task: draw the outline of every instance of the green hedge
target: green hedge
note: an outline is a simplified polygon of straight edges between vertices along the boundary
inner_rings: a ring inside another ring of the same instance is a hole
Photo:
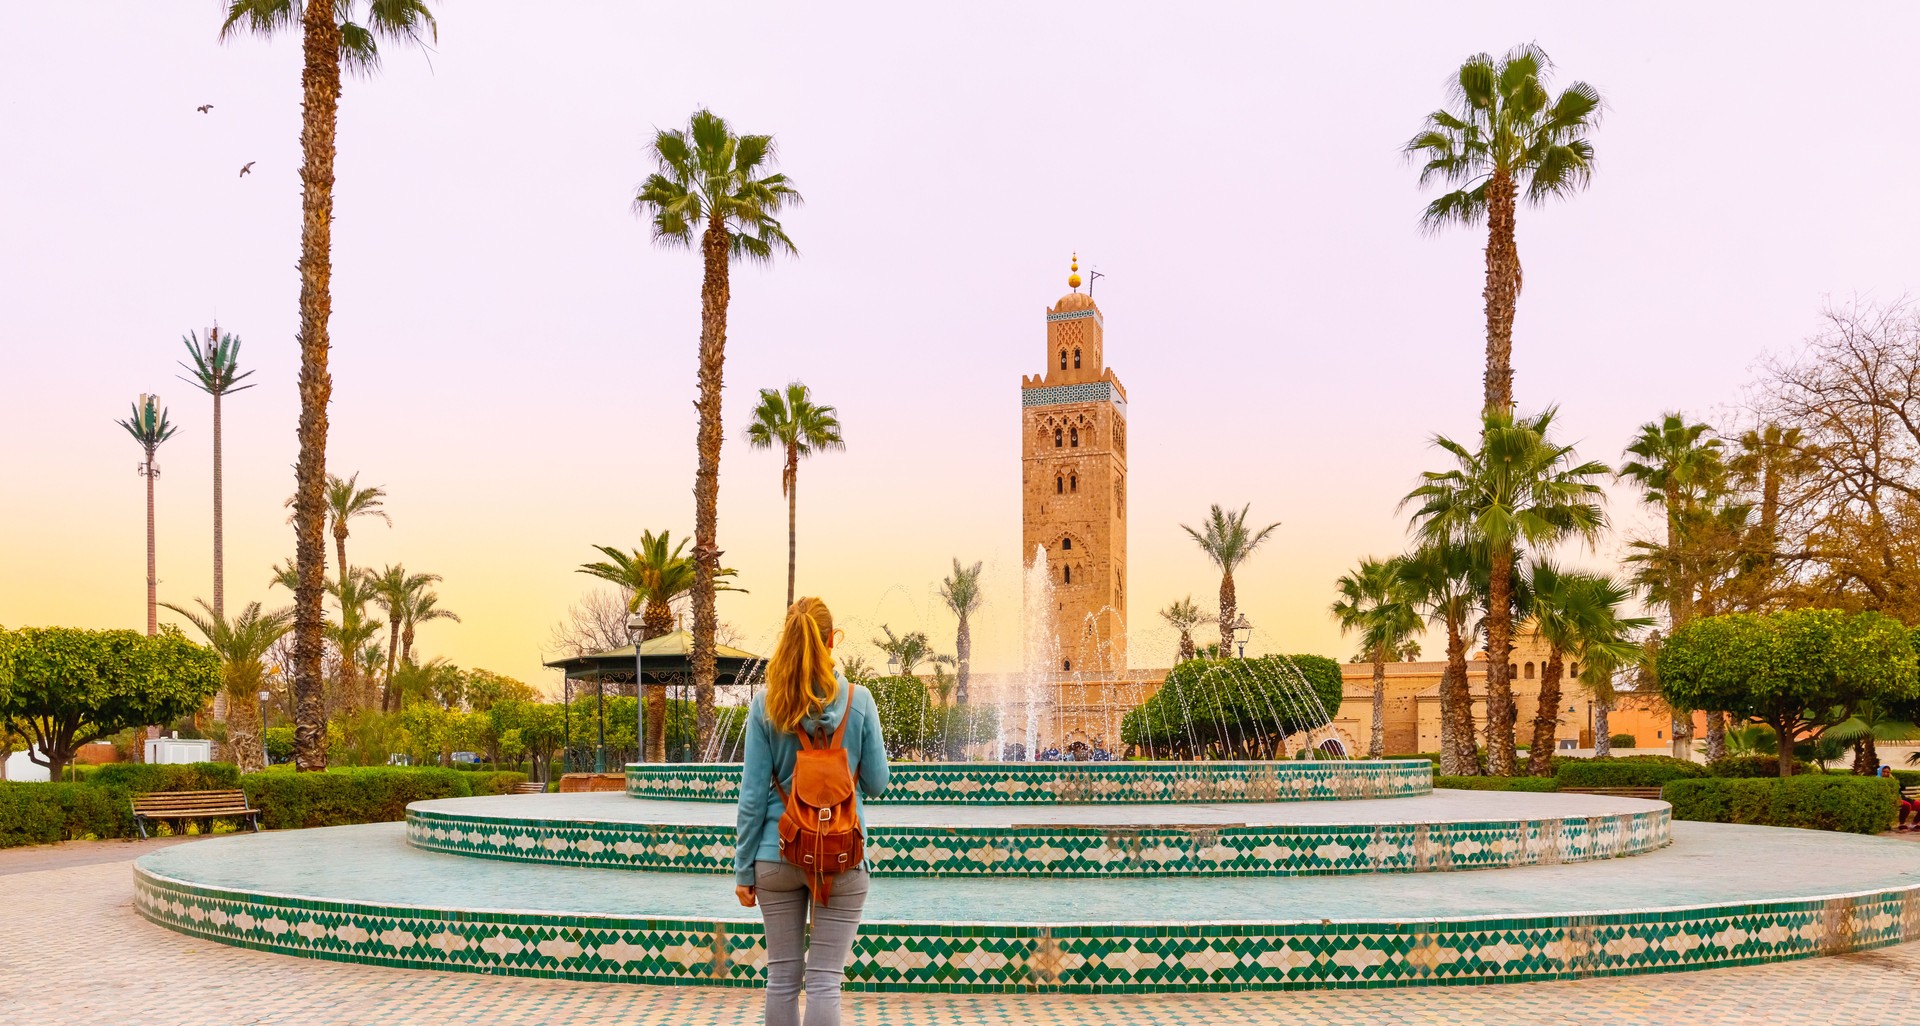
[[[1660,786],[1672,780],[1705,777],[1707,772],[1704,767],[1686,760],[1665,756],[1630,756],[1632,757],[1566,760],[1559,766],[1556,776],[1560,787],[1579,788],[1638,787]]]
[[[1460,776],[1435,776],[1432,783],[1435,788],[1474,790],[1537,792],[1554,792],[1558,785],[1554,778],[1538,777]]]
[[[1674,819],[1806,828],[1870,834],[1885,832],[1893,826],[1897,812],[1898,786],[1894,780],[1846,775],[1798,775],[1786,778],[1709,778],[1674,780],[1665,785],[1663,796],[1672,806]]]
[[[233,790],[241,787],[239,770],[236,765],[216,762],[185,764],[149,764],[115,763],[99,766],[88,781],[96,785],[121,787],[132,793],[207,790]]]
[[[329,770],[323,773],[268,772],[248,775],[241,780],[251,804],[261,812],[260,823],[265,829],[288,829],[403,820],[406,804],[421,800],[471,796],[471,782],[477,775],[447,769],[367,767]]]
[[[477,796],[511,794],[516,786],[527,781],[527,773],[512,771],[480,771],[464,773],[468,780],[471,794]]]
[[[124,789],[85,783],[0,783],[0,848],[71,840],[129,836],[133,828],[129,793]]]
[[[1759,778],[1766,777],[1777,778],[1779,774],[1779,761],[1777,756],[1730,756],[1708,762],[1707,767],[1710,776],[1722,778]]]
[[[1609,744],[1616,748],[1633,749],[1639,747],[1635,735],[1626,733],[1612,734],[1609,739]]]

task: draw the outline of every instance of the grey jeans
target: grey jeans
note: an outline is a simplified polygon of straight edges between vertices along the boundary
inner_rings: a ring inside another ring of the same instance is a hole
[[[828,903],[813,905],[803,870],[786,862],[756,861],[756,897],[764,919],[768,979],[764,1020],[767,1026],[800,1026],[799,998],[804,982],[807,1004],[804,1026],[838,1026],[840,1019],[840,992],[869,887],[869,873],[862,868],[833,876]],[[812,922],[811,938],[806,937],[810,911]]]

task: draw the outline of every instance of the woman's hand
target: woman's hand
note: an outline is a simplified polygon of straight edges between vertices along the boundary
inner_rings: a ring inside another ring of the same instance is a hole
[[[747,885],[737,885],[735,889],[736,896],[740,904],[744,907],[753,908],[756,904],[756,896],[755,887]]]

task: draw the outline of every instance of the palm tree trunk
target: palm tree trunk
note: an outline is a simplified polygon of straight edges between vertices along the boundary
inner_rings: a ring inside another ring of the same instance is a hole
[[[715,725],[714,689],[716,680],[715,639],[717,628],[716,583],[720,554],[717,544],[717,505],[720,455],[723,439],[722,398],[727,312],[730,297],[728,232],[717,210],[711,216],[702,238],[704,265],[698,383],[697,465],[695,487],[695,579],[691,597],[693,621],[690,657],[696,701],[696,752],[705,753]]]
[[[302,226],[301,251],[299,416],[294,515],[296,530],[296,569],[293,688],[296,702],[295,761],[299,771],[324,770],[326,761],[322,675],[324,610],[325,454],[331,381],[328,369],[330,298],[330,238],[337,113],[341,82],[339,50],[341,33],[331,4],[308,3],[303,10]]]
[[[1508,172],[1495,171],[1486,185],[1488,220],[1484,298],[1487,336],[1486,365],[1484,376],[1484,407],[1487,414],[1508,413],[1513,401],[1512,332],[1521,276],[1515,233],[1516,184]]]
[[[1492,558],[1487,616],[1487,648],[1489,659],[1487,671],[1488,773],[1494,776],[1512,776],[1515,766],[1514,709],[1510,675],[1512,612],[1512,568],[1514,556],[1512,546],[1496,546]]]
[[[394,676],[396,671],[399,635],[402,617],[393,614],[390,618],[389,644],[382,704],[383,711],[395,712],[399,711],[399,696],[394,684]]]
[[[1231,658],[1233,654],[1233,625],[1237,614],[1237,598],[1235,585],[1231,569],[1223,569],[1219,593],[1219,625],[1221,634],[1219,658],[1224,659]]]
[[[796,448],[789,447],[784,477],[785,490],[789,501],[789,537],[787,595],[787,607],[791,608],[795,600],[795,584],[797,549],[796,542],[797,506],[797,470],[798,456]]]
[[[1609,719],[1612,701],[1610,696],[1598,696],[1593,703],[1594,754],[1596,758],[1611,757],[1611,737]]]
[[[157,635],[157,582],[155,516],[154,453],[150,448],[147,452],[145,477],[146,489],[146,582],[147,590],[146,611],[147,615],[146,632],[149,636]]]
[[[956,634],[956,669],[957,677],[955,695],[955,704],[959,706],[968,705],[970,700],[970,678],[971,644],[970,624],[968,614],[961,612],[958,616],[958,624]]]
[[[1726,736],[1727,724],[1726,715],[1719,711],[1708,711],[1707,716],[1706,755],[1708,762],[1724,758],[1727,754]]]
[[[257,696],[258,680],[250,679],[229,686],[226,690],[228,745],[232,752],[234,761],[241,773],[258,772],[266,767],[261,734],[262,716]]]
[[[1369,742],[1369,757],[1377,759],[1385,756],[1384,736],[1385,727],[1384,716],[1384,697],[1385,685],[1384,666],[1386,654],[1384,648],[1377,646],[1373,652],[1372,669],[1371,736]]]
[[[1480,766],[1475,751],[1472,705],[1466,655],[1467,641],[1458,623],[1448,622],[1447,667],[1443,684],[1449,701],[1443,699],[1443,714],[1451,725],[1450,736],[1451,748],[1442,748],[1442,773],[1453,775],[1480,775]]]
[[[658,763],[666,762],[666,737],[667,689],[665,684],[644,684],[646,708],[646,736],[643,740],[645,755],[643,761]],[[669,603],[648,600],[643,614],[642,641],[672,633],[673,617]]]
[[[222,417],[221,393],[216,391],[212,394],[213,404],[212,430],[213,434],[213,581],[212,607],[216,619],[224,621],[223,498]]]
[[[1531,776],[1549,776],[1552,757],[1556,746],[1559,717],[1558,705],[1561,695],[1564,669],[1563,654],[1557,649],[1551,649],[1541,672],[1541,685],[1530,745],[1528,771]]]

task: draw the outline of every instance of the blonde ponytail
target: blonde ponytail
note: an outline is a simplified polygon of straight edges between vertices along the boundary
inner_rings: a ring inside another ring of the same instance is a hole
[[[817,716],[838,697],[838,683],[833,671],[833,658],[827,640],[833,632],[832,614],[819,598],[803,596],[788,609],[777,646],[765,673],[766,689],[765,709],[768,721],[786,733],[798,733],[803,719]]]

